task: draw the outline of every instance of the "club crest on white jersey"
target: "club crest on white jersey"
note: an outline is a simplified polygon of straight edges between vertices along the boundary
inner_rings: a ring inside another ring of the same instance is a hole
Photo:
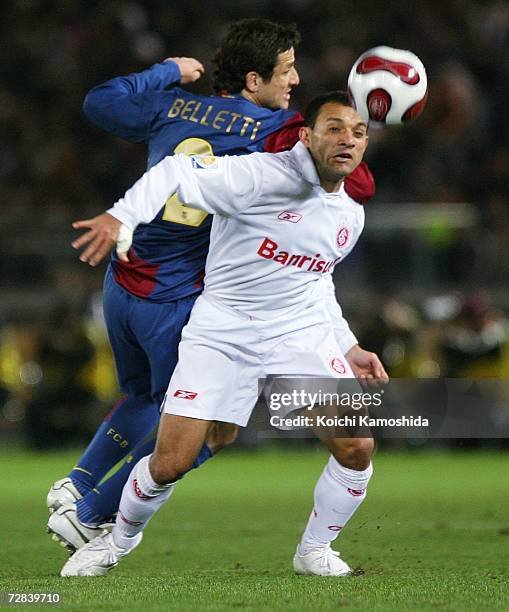
[[[338,231],[336,239],[337,246],[340,248],[344,247],[347,243],[349,238],[350,233],[348,228],[343,226],[341,226]]]
[[[342,360],[337,357],[335,357],[331,360],[330,365],[332,369],[332,370],[341,375],[343,375],[347,373],[346,367]]]

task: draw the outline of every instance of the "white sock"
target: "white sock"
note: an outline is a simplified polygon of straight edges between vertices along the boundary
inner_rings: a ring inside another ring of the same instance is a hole
[[[372,464],[365,470],[361,471],[353,470],[343,466],[331,456],[316,485],[314,493],[314,506],[299,546],[299,554],[305,554],[313,549],[325,547],[338,537],[340,532],[365,498],[367,485],[372,474]]]
[[[149,465],[150,456],[146,456],[137,463],[131,472],[128,480],[124,486],[115,525],[112,531],[113,540],[116,545],[122,548],[132,548],[135,543],[134,539],[145,527],[147,523],[164,502],[171,496],[175,483],[160,485],[155,482],[150,474]]]

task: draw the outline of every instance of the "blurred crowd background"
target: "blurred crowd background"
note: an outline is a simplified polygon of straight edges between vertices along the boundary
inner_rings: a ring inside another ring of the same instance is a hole
[[[355,252],[335,273],[338,297],[350,322],[364,346],[380,353],[391,375],[405,377],[507,377],[509,370],[508,324],[509,298],[509,3],[498,0],[403,1],[303,0],[184,0],[143,2],[63,0],[22,0],[2,2],[0,25],[2,44],[0,107],[0,440],[24,439],[37,448],[85,442],[118,393],[101,315],[101,286],[105,265],[95,270],[79,262],[71,246],[73,220],[90,217],[110,206],[145,170],[146,147],[118,141],[88,124],[80,108],[88,89],[114,76],[141,70],[169,56],[194,56],[203,62],[208,72],[191,88],[200,93],[210,93],[211,58],[230,21],[256,15],[283,22],[296,21],[304,39],[296,57],[302,83],[294,93],[292,107],[302,109],[316,93],[345,87],[349,68],[361,52],[380,44],[410,49],[421,58],[428,70],[429,100],[423,115],[413,124],[399,129],[372,130],[367,160],[377,181],[376,198],[366,206],[367,228]]]

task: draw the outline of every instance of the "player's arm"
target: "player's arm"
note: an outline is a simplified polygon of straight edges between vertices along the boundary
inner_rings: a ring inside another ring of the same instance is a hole
[[[155,65],[144,71],[112,79],[92,89],[86,96],[83,107],[84,112],[89,120],[97,126],[114,135],[135,142],[141,142],[146,140],[153,114],[150,98],[147,93],[157,91],[161,91],[178,83],[185,84],[195,81],[200,78],[204,71],[203,65],[195,58],[175,57]]]
[[[168,156],[144,174],[111,209],[96,218],[74,222],[73,228],[87,230],[71,244],[76,249],[85,248],[80,257],[82,261],[97,265],[109,252],[116,241],[120,260],[128,261],[127,254],[131,244],[133,230],[141,223],[148,223],[154,219],[170,196],[176,193],[183,204],[213,214],[233,217],[256,202],[263,184],[262,154],[256,153],[248,156],[215,158],[210,156]]]
[[[234,156],[217,157],[211,156],[190,156],[182,155],[168,156],[148,171],[107,212],[133,230],[141,223],[148,223],[154,219],[169,197],[177,193],[180,201],[185,205],[212,214],[217,214],[228,217],[238,214],[255,202],[262,185],[262,154],[255,153],[250,155],[238,157]]]
[[[325,280],[328,284],[328,291],[326,299],[327,303],[327,308],[331,317],[334,328],[336,340],[342,352],[345,356],[355,376],[364,387],[377,387],[388,382],[389,378],[379,358],[375,353],[362,349],[359,345],[356,337],[351,330],[347,321],[343,316],[342,310],[335,296],[335,289],[333,284],[331,275]]]
[[[334,326],[335,334],[336,339],[343,354],[346,355],[351,348],[358,344],[358,341],[355,335],[351,330],[348,323],[343,316],[341,307],[337,301],[335,293],[335,289],[331,275],[329,274],[324,278],[327,285],[326,306]]]

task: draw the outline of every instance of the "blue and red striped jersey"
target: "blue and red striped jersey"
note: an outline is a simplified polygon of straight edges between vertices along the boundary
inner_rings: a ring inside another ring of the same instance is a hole
[[[240,155],[258,151],[279,152],[290,148],[297,142],[299,129],[303,124],[302,116],[298,112],[287,110],[273,110],[259,106],[240,96],[195,95],[178,87],[180,72],[175,62],[169,61],[154,66],[142,72],[116,78],[94,88],[88,94],[84,103],[84,110],[89,120],[109,133],[132,142],[144,142],[148,147],[148,169],[167,156],[176,153],[188,154]],[[166,302],[181,298],[201,291],[206,257],[208,252],[211,217],[205,213],[185,206],[180,203],[176,195],[168,194],[168,199],[152,222],[136,227],[128,264],[120,262],[114,254],[111,263],[116,281],[125,289],[134,295],[156,302]],[[345,189],[355,199],[361,202],[370,198],[374,191],[374,182],[367,166],[362,165],[346,180]]]

